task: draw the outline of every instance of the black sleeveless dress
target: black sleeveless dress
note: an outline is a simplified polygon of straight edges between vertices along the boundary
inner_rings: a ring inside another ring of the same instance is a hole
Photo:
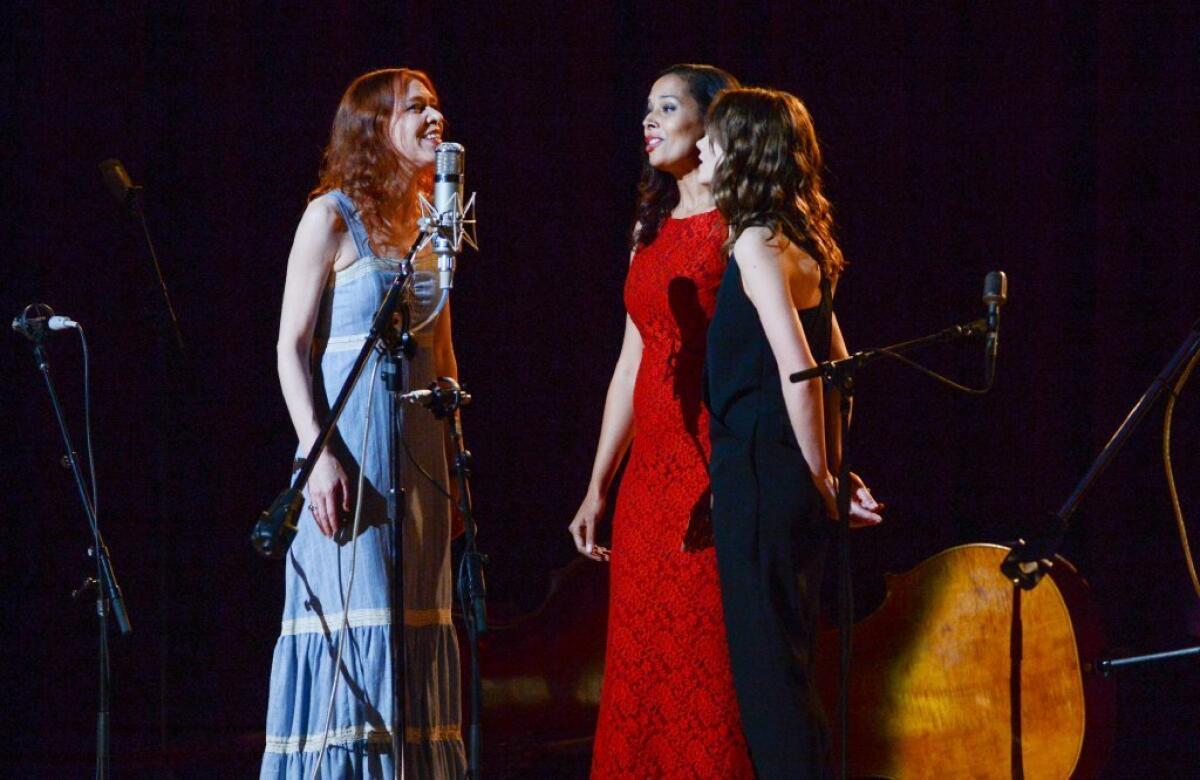
[[[733,675],[744,730],[756,772],[760,778],[812,778],[830,776],[829,739],[825,718],[811,676],[822,561],[835,525],[828,520],[791,427],[783,399],[779,369],[753,303],[746,297],[736,259],[731,256],[721,283],[707,341],[705,399],[711,413],[713,528]],[[828,279],[821,279],[821,305],[798,312],[815,360],[827,360],[830,345],[832,296]]]

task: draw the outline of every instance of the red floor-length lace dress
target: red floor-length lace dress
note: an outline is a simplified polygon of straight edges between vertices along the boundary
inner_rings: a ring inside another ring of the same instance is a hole
[[[626,307],[644,342],[634,394],[634,436],[629,460],[619,492],[613,524],[610,602],[605,672],[592,769],[595,778],[753,778],[753,773],[740,725],[729,662],[714,549],[683,553],[681,545],[694,512],[707,516],[709,503],[707,466],[710,452],[708,418],[701,401],[701,378],[708,326],[725,263],[721,250],[727,229],[716,210],[686,218],[666,220],[653,244],[635,253],[624,290]]]

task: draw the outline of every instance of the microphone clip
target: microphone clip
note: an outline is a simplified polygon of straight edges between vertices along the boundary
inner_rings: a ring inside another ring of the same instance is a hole
[[[303,506],[304,496],[300,490],[291,488],[282,492],[267,510],[262,512],[252,531],[251,538],[252,545],[261,556],[270,559],[280,559],[284,557],[298,530],[298,519]]]
[[[422,403],[431,410],[436,419],[445,419],[451,416],[460,408],[471,403],[472,397],[456,380],[451,377],[442,376],[435,379],[426,389],[411,391],[398,396],[398,400],[412,404]]]
[[[39,345],[43,342],[51,329],[50,320],[54,315],[54,311],[49,305],[41,303],[29,304],[12,322],[12,328],[33,343]]]
[[[465,202],[460,204],[457,193],[453,195],[446,211],[439,211],[436,206],[429,201],[422,192],[418,195],[421,216],[418,220],[418,226],[426,234],[426,241],[440,239],[448,245],[448,250],[455,253],[460,252],[464,242],[477,251],[479,248],[476,231],[475,200],[476,196],[474,192]]]
[[[1000,567],[1002,574],[1023,590],[1032,590],[1050,570],[1064,541],[1066,529],[1066,522],[1057,515],[1051,515],[1046,521],[1039,524],[1027,537],[1019,538],[1007,544],[1010,549]]]

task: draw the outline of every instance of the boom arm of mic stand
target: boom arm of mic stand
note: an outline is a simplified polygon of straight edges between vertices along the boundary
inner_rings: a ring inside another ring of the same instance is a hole
[[[1061,508],[1054,514],[1051,527],[1030,541],[1018,539],[1000,566],[1002,572],[1023,589],[1033,589],[1046,572],[1046,564],[1060,548],[1069,521],[1091,487],[1115,457],[1151,407],[1163,393],[1179,370],[1200,348],[1200,320],[1196,321],[1187,337],[1134,406],[1107,443]]]
[[[859,366],[872,361],[885,353],[902,354],[931,344],[957,341],[985,334],[987,330],[986,320],[978,319],[970,322],[953,326],[928,336],[897,343],[886,347],[861,351],[842,359],[822,362],[812,368],[789,374],[789,382],[797,383],[821,377],[827,384],[840,385],[839,377],[847,373],[853,375]]]
[[[411,277],[412,258],[426,239],[426,233],[419,233],[401,264],[401,271],[388,289],[374,316],[369,333],[345,381],[300,469],[291,486],[280,494],[268,509],[262,512],[252,531],[251,543],[260,554],[269,559],[283,558],[297,531],[297,520],[303,505],[302,491],[314,468],[318,457],[328,441],[371,354],[392,322],[393,315],[401,299],[400,293]]]

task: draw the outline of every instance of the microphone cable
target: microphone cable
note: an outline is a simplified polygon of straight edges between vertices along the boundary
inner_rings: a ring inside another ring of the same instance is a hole
[[[435,477],[420,464],[412,453],[408,445],[406,437],[402,435],[401,442],[408,460],[417,470],[441,495],[453,502],[453,497],[446,487]]]
[[[1172,511],[1178,528],[1182,550],[1194,592],[1200,599],[1200,582],[1189,543],[1188,535],[1176,486],[1171,456],[1171,435],[1174,407],[1179,394],[1188,380],[1200,357],[1199,350],[1192,357],[1169,392],[1164,414],[1162,442],[1162,457]]]
[[[945,376],[922,365],[916,361],[902,354],[885,348],[875,350],[880,354],[898,361],[910,367],[944,385],[966,394],[980,396],[989,392],[994,385],[995,372],[991,372],[991,380],[980,388],[970,387],[959,383]]]
[[[436,303],[429,314],[421,321],[409,327],[409,334],[415,334],[422,331],[435,322],[448,302],[450,293],[450,289],[442,289]],[[409,265],[410,279],[415,274],[417,257],[423,254],[427,255],[432,254],[432,241],[436,234],[436,230],[432,230],[425,233],[425,237]],[[407,288],[411,292],[411,285]]]
[[[90,354],[84,330],[82,325],[76,325],[80,335],[84,372],[84,387],[85,435],[91,490],[91,513],[93,521],[92,527],[95,550],[94,556],[97,562],[96,587],[100,599],[107,600],[105,585],[104,559],[100,548],[98,485],[96,476],[92,429],[90,378]],[[108,634],[105,630],[100,637],[100,650],[102,686],[105,691],[111,691],[111,659]],[[68,453],[68,458],[75,459],[76,453]],[[97,777],[102,773],[97,766]]]
[[[444,497],[451,502],[451,508],[452,512],[459,508],[453,504],[454,498],[445,486],[416,460],[408,446],[406,438],[401,437],[406,456],[410,462],[425,479]],[[459,561],[456,582],[461,581],[467,555],[461,555]],[[464,619],[468,612],[468,605],[465,599],[465,594],[457,587],[459,594],[460,606],[463,611]]]
[[[96,475],[92,431],[92,426],[90,380],[90,356],[84,330],[82,325],[76,325],[81,341],[84,371],[84,399],[85,421],[85,436],[92,493],[92,508],[93,514],[97,519],[97,528],[99,507],[98,500],[98,488]]]
[[[454,590],[457,595],[464,626],[471,641],[475,641],[477,637],[474,624],[470,618],[471,606],[467,589],[461,585],[465,582],[467,563],[472,554],[478,554],[478,526],[476,525],[472,544],[464,549],[459,557],[455,578]],[[406,437],[402,436],[401,441],[408,459],[415,469],[444,497],[451,503],[451,512],[456,512],[459,508],[454,502],[454,498],[445,486],[418,462],[408,445]],[[457,410],[453,413],[458,414]]]
[[[364,421],[364,429],[360,451],[358,480],[356,486],[356,498],[352,532],[350,569],[345,594],[342,600],[342,624],[333,669],[333,680],[331,686],[319,754],[310,779],[317,780],[320,768],[327,750],[334,705],[341,675],[342,657],[350,627],[349,608],[355,578],[357,554],[357,544],[361,525],[367,449],[371,424],[371,413],[374,386],[379,375],[381,355],[376,353],[368,390]],[[400,615],[403,620],[403,605],[400,605]],[[393,621],[395,618],[395,606],[393,605]]]
[[[356,503],[351,543],[351,562],[348,583],[342,605],[343,623],[334,665],[334,674],[322,736],[322,745],[310,780],[316,780],[328,747],[328,740],[346,636],[349,631],[349,605],[355,577],[358,538],[360,531],[367,444],[371,423],[370,413],[373,400],[373,390],[379,374],[379,368],[382,355],[377,353],[368,390],[368,396],[364,421],[364,432],[359,461],[360,465],[356,493]],[[417,470],[439,493],[452,502],[453,498],[445,486],[418,462],[412,453],[402,429],[400,440],[407,458]],[[409,328],[411,333],[433,321],[437,317],[448,296],[448,291],[443,290],[439,305],[431,316],[415,328]],[[405,735],[400,735],[398,748],[395,733],[392,737],[394,760],[402,762],[401,752],[404,748]],[[392,619],[404,619],[404,605],[392,605]],[[403,562],[401,562],[401,573],[393,572],[393,576],[403,576]],[[402,525],[396,533],[403,533]],[[406,652],[406,648],[400,648],[398,652]]]
[[[908,366],[950,388],[971,396],[981,396],[989,392],[994,386],[996,371],[996,346],[998,342],[1000,308],[1007,300],[1007,278],[1003,271],[994,271],[988,273],[985,279],[983,300],[987,307],[986,327],[987,331],[985,374],[985,381],[983,387],[979,388],[970,387],[955,381],[890,348],[879,348],[874,351]],[[981,320],[968,326],[960,326],[945,332],[963,331],[964,327],[974,329]]]

